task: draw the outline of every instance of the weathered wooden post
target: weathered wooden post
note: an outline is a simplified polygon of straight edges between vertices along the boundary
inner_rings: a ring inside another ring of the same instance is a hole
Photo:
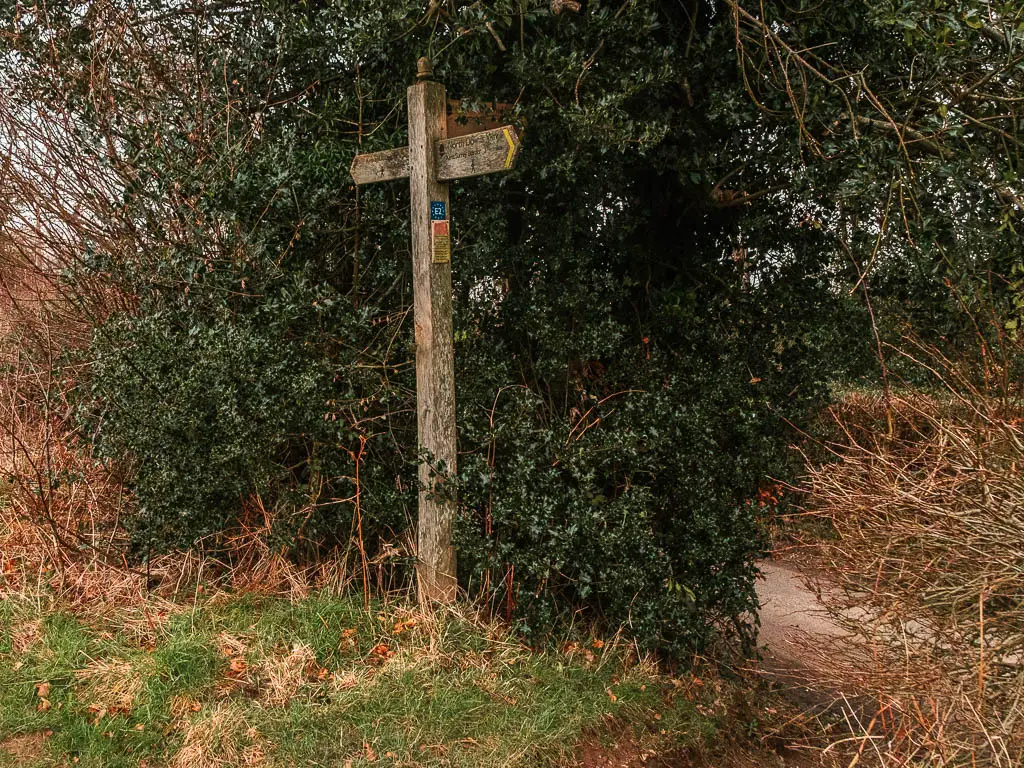
[[[418,545],[418,581],[421,600],[454,600],[456,588],[456,557],[451,543],[455,506],[452,491],[445,483],[456,472],[456,438],[454,360],[452,318],[451,255],[448,184],[437,180],[437,144],[446,137],[446,91],[442,84],[429,80],[431,67],[428,59],[418,60],[418,82],[408,88],[409,152],[417,396],[418,444],[428,458],[419,464]]]
[[[452,315],[450,203],[448,185],[450,180],[511,169],[520,146],[514,127],[507,126],[446,140],[446,92],[444,86],[431,80],[431,61],[422,57],[418,63],[417,82],[408,89],[409,146],[368,155],[356,155],[350,173],[357,184],[410,177],[417,397],[418,446],[425,457],[419,464],[418,543],[418,584],[421,601],[452,601],[456,593],[456,556],[451,542],[455,505],[452,483],[456,470],[455,384]]]

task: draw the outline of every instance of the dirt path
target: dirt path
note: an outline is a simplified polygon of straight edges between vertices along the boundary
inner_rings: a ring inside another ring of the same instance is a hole
[[[795,566],[781,562],[762,561],[759,565],[764,578],[757,583],[757,593],[761,608],[760,644],[767,662],[773,667],[819,669],[820,662],[806,647],[817,637],[822,639],[842,637],[843,633],[839,626],[826,615],[817,597],[805,584],[801,573]]]
[[[631,739],[612,745],[598,743],[593,751],[585,751],[580,765],[590,768],[838,768],[868,763],[844,749],[824,750],[835,736],[827,731],[829,720],[837,716],[837,694],[828,684],[828,670],[822,660],[843,652],[843,631],[826,614],[815,593],[806,586],[799,564],[782,561],[765,561],[758,564],[763,576],[757,583],[761,623],[760,635],[761,657],[743,670],[743,688],[723,727],[734,734],[721,739],[706,753],[699,750],[649,756]]]
[[[782,561],[765,561],[759,564],[763,577],[757,584],[761,623],[760,632],[761,659],[756,665],[757,674],[768,684],[773,703],[768,710],[777,709],[786,712],[779,722],[768,725],[763,735],[765,743],[773,745],[784,768],[816,768],[848,765],[851,757],[842,758],[839,750],[824,754],[821,749],[833,739],[824,733],[829,721],[840,716],[842,708],[872,709],[871,703],[858,700],[852,702],[835,688],[831,679],[829,663],[849,663],[855,652],[842,628],[827,614],[818,597],[807,585],[799,565]]]

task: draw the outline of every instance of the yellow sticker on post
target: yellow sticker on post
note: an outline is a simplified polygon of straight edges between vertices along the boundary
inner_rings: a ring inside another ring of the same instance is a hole
[[[434,220],[430,222],[431,226],[431,243],[432,261],[435,263],[446,263],[450,262],[451,256],[451,245],[449,225],[449,220]]]

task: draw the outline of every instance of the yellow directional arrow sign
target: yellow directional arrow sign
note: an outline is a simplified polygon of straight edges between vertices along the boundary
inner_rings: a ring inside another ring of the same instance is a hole
[[[520,150],[520,141],[514,127],[510,125],[440,141],[438,146],[437,175],[438,181],[446,181],[508,170],[512,168]]]

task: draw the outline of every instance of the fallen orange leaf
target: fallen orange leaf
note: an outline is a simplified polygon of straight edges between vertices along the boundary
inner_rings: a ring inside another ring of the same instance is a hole
[[[385,660],[393,655],[393,651],[384,643],[380,643],[371,650],[371,655],[377,657],[378,659]]]

